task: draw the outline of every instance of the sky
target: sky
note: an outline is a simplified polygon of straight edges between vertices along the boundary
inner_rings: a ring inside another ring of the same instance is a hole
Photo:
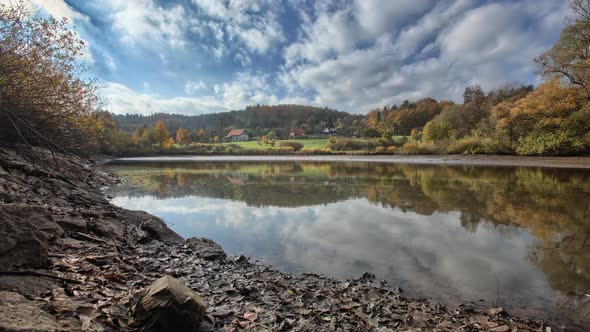
[[[82,57],[89,67],[88,74],[98,78],[109,110],[116,113],[138,113],[147,115],[160,112],[190,115],[244,109],[247,105],[296,103],[326,107],[353,113],[365,113],[371,109],[427,97],[461,102],[464,88],[478,83],[486,90],[514,82],[536,84],[541,83],[533,59],[552,45],[558,38],[569,10],[567,0],[343,0],[325,1],[303,0],[25,0],[40,8],[42,13],[60,18],[65,16],[86,44]],[[16,0],[0,0],[1,4]]]

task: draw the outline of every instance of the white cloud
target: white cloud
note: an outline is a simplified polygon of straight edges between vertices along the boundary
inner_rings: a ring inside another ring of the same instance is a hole
[[[227,109],[234,110],[244,109],[246,106],[256,104],[275,104],[279,103],[279,98],[273,93],[273,89],[269,79],[269,75],[259,74],[254,75],[243,73],[239,73],[233,81],[214,86],[214,90],[217,96],[223,103]]]
[[[89,18],[74,9],[62,0],[29,0],[32,4],[46,11],[50,15],[54,17],[59,20],[65,17],[71,24],[78,20],[81,21],[88,22]]]
[[[207,89],[208,87],[206,83],[201,80],[197,81],[187,81],[185,84],[184,90],[186,94],[192,94],[201,90]]]
[[[117,114],[134,113],[147,115],[160,112],[167,113],[190,114],[197,114],[217,112],[225,110],[223,104],[218,100],[212,97],[189,98],[185,97],[163,98],[156,95],[138,93],[121,84],[117,83],[109,82],[103,91],[103,95],[108,99],[108,109]]]
[[[76,22],[87,23],[89,22],[89,17],[77,11],[70,6],[63,0],[29,0],[22,3],[26,6],[29,6],[31,10],[39,10],[53,17],[57,20],[66,19],[71,28]],[[81,37],[77,31],[74,31],[76,38],[84,43],[84,45],[80,51],[79,58],[87,64],[93,65],[95,62],[94,58],[91,52],[89,42]],[[0,0],[0,4],[8,6],[13,6],[19,3],[17,1],[9,0]]]
[[[96,7],[103,10],[112,21],[114,29],[119,31],[121,41],[130,45],[142,42],[160,42],[167,43],[173,47],[183,47],[187,42],[185,34],[190,20],[186,18],[189,14],[182,5],[177,5],[166,8],[159,6],[152,0],[106,0]]]
[[[427,97],[460,101],[464,87],[473,84],[480,84],[487,90],[511,81],[528,81],[535,71],[533,58],[552,44],[562,27],[562,20],[567,12],[567,4],[548,1],[536,1],[530,0],[513,3],[496,3],[478,7],[470,1],[459,0],[452,2],[441,2],[426,11],[428,1],[418,1],[415,9],[410,6],[376,8],[373,1],[359,1],[351,11],[346,10],[321,12],[301,28],[302,34],[299,40],[284,50],[285,65],[278,77],[287,90],[293,92],[307,91],[314,96],[313,102],[356,113],[363,113],[374,107],[397,104],[406,99],[411,100]],[[417,15],[419,19],[409,22],[404,18]],[[375,13],[374,22],[365,17],[371,12]],[[385,22],[379,18],[382,14],[391,19]]]
[[[244,109],[247,105],[264,104],[275,104],[293,102],[294,98],[281,99],[277,97],[269,79],[270,75],[258,74],[238,73],[233,81],[213,85],[214,95],[199,97],[178,97],[166,98],[156,95],[137,92],[120,83],[108,82],[103,92],[103,96],[108,100],[108,109],[117,114],[132,113],[145,114],[160,113],[199,114]],[[203,81],[188,81],[185,85],[185,92],[189,94],[210,87]],[[298,97],[294,97],[303,103],[305,99]],[[144,91],[150,90],[150,87],[144,85]]]
[[[244,45],[249,52],[260,54],[265,54],[285,39],[283,29],[278,19],[277,12],[280,8],[276,3],[265,0],[231,0],[227,1],[205,0],[193,0],[194,4],[201,9],[203,16],[199,21],[208,20],[207,25],[213,38],[217,44],[208,48],[219,59],[228,49],[227,45],[238,42]],[[193,30],[203,34],[203,30],[200,26],[202,22],[193,22]],[[243,64],[249,64],[243,60],[244,54],[239,61]]]
[[[113,57],[107,54],[105,54],[105,64],[109,71],[114,72],[117,70],[117,66]]]

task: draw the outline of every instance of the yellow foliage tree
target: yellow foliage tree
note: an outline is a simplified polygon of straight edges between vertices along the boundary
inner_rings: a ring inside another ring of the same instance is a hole
[[[174,139],[170,137],[171,138],[169,138],[163,142],[163,147],[166,148],[171,148],[173,147],[175,143]]]
[[[155,129],[155,137],[157,141],[162,143],[162,144],[167,142],[169,137],[169,133],[167,129],[163,120],[159,120],[156,124]]]
[[[190,131],[187,129],[183,128],[179,128],[176,133],[176,142],[179,144],[183,145],[187,145],[191,143],[192,142],[191,137]]]
[[[19,142],[81,152],[97,147],[92,145],[97,139],[95,135],[103,130],[95,127],[95,122],[91,121],[92,113],[100,103],[95,80],[85,78],[83,62],[78,58],[85,44],[68,27],[67,20],[58,21],[52,18],[45,18],[30,9],[28,2],[20,0],[0,5],[0,140],[11,142]]]
[[[509,127],[513,127],[521,134],[525,134],[529,131],[536,129],[558,129],[566,118],[581,108],[584,102],[584,96],[581,90],[573,87],[564,85],[557,79],[551,79],[541,85],[534,91],[523,98],[515,101],[504,102],[496,106],[492,111],[492,117],[497,120],[496,128],[501,131]]]
[[[492,109],[491,117],[495,124],[496,135],[498,139],[508,143],[508,148],[512,150],[520,139],[534,132],[539,133],[559,133],[567,131],[572,116],[580,110],[586,101],[584,91],[571,85],[565,85],[559,79],[555,78],[540,85],[537,89],[526,96],[515,101],[502,102]]]

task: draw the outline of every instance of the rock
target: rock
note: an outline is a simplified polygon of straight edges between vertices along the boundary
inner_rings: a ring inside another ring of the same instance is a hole
[[[88,224],[86,220],[81,217],[76,217],[65,215],[60,216],[55,216],[55,220],[60,226],[69,231],[78,232],[78,231],[83,232],[87,231]]]
[[[94,232],[102,237],[114,239],[120,241],[125,241],[125,227],[123,223],[117,220],[109,219],[100,219],[98,220],[92,220],[88,222],[88,230]]]
[[[0,270],[11,270],[27,268],[46,268],[48,265],[48,246],[46,234],[38,229],[35,225],[21,216],[28,211],[33,215],[35,209],[20,206],[16,207],[10,204],[0,204]]]
[[[209,260],[213,260],[226,257],[226,254],[220,245],[209,239],[203,238],[198,238],[190,238],[185,241],[185,247],[189,248],[196,254],[201,258]]]
[[[487,310],[487,312],[489,315],[496,316],[494,315],[506,316],[507,314],[505,310],[501,307],[497,307],[499,308],[491,308]]]
[[[65,231],[53,220],[51,213],[43,207],[25,204],[3,204],[0,208],[6,214],[12,215],[13,217],[28,221],[45,234],[48,240],[54,240],[63,236]]]
[[[49,292],[59,286],[57,279],[53,278],[30,275],[32,276],[22,275],[0,275],[0,291],[15,291],[29,297],[38,297],[45,293]],[[43,273],[51,274],[48,270]]]
[[[43,332],[56,331],[60,330],[60,326],[54,317],[40,309],[34,302],[27,299],[23,296],[14,292],[0,291],[0,331],[24,331],[33,332],[38,331]]]
[[[498,332],[507,332],[511,330],[509,326],[506,325],[502,325],[491,329],[491,331]]]
[[[198,331],[206,309],[206,304],[199,296],[178,280],[168,276],[164,276],[156,281],[146,289],[145,293],[135,308],[134,313],[135,320],[143,325],[143,330],[152,330],[161,332],[172,331]]]
[[[154,240],[175,243],[182,243],[184,239],[179,235],[170,229],[163,220],[143,211],[134,211],[121,209],[120,211],[121,218],[130,224],[139,226],[145,233],[139,241],[142,243],[146,243]]]

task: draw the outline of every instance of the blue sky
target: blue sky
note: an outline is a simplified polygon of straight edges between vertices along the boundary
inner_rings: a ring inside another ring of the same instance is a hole
[[[485,89],[495,88],[507,82],[539,83],[533,58],[551,46],[557,39],[568,11],[567,0],[480,1],[470,0],[347,0],[322,1],[302,0],[49,0],[26,0],[50,15],[68,18],[87,45],[83,55],[92,75],[96,76],[104,87],[102,94],[108,101],[108,108],[114,112],[151,114],[157,112],[198,114],[240,109],[253,104],[297,103],[324,106],[354,113],[366,113],[369,109],[427,97],[460,101],[464,87],[478,83]],[[16,0],[0,0],[1,4]]]

